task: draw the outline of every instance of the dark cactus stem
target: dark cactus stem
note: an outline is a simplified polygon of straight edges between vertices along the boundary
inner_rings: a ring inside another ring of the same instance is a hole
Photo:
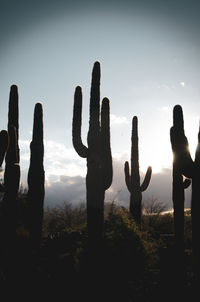
[[[8,132],[6,130],[2,130],[0,133],[0,166],[1,168],[6,152],[8,148]]]
[[[82,94],[81,87],[77,87],[75,91],[73,115],[73,131],[72,135],[73,139],[73,145],[77,153],[82,157],[87,158],[87,174],[86,179],[87,201],[87,223],[89,240],[92,244],[100,242],[103,235],[104,213],[104,202],[105,192],[110,186],[112,182],[112,160],[110,144],[110,123],[109,100],[106,98],[103,99],[100,113],[100,66],[99,62],[95,62],[92,74],[92,78],[90,100],[90,115],[88,137],[87,135],[88,148],[82,143],[81,134],[81,123],[82,101]]]
[[[10,89],[9,104],[8,122],[8,130],[10,126],[14,126],[16,131],[17,149],[16,148],[17,156],[17,162],[19,162],[20,161],[19,156],[19,148],[18,144],[19,134],[19,117],[18,100],[18,88],[16,85],[12,85]]]
[[[189,149],[188,140],[184,133],[183,114],[181,106],[177,105],[174,108],[174,125],[171,129],[170,133],[171,135],[171,139],[172,147],[180,173],[185,176],[192,179],[192,196],[191,205],[192,227],[192,245],[194,264],[194,269],[195,277],[199,283],[200,280],[200,243],[199,236],[200,222],[199,218],[200,206],[200,148],[200,130],[198,136],[198,142],[195,155],[195,159],[192,160]]]
[[[152,171],[152,169],[149,165],[143,182],[141,186],[140,184],[139,163],[138,139],[138,121],[136,116],[134,116],[132,122],[132,135],[131,142],[132,140],[131,151],[131,170],[129,173],[129,164],[126,160],[124,168],[125,176],[125,181],[128,189],[130,193],[130,212],[134,218],[136,222],[140,225],[141,223],[142,201],[142,192],[146,190],[150,182]]]
[[[4,242],[6,242],[5,247],[7,248],[9,244],[14,244],[16,232],[17,214],[17,196],[19,188],[20,178],[20,167],[17,161],[17,138],[15,128],[16,127],[10,126],[9,131],[9,139],[10,141],[8,150],[6,156],[5,162],[6,162],[5,166],[4,181],[4,191],[5,191],[2,203],[3,224],[5,233]]]
[[[9,104],[8,117],[8,128],[9,144],[5,159],[4,187],[4,196],[2,202],[2,224],[1,228],[3,228],[2,238],[3,242],[4,250],[6,252],[7,256],[10,255],[11,251],[14,247],[16,235],[17,213],[17,197],[19,188],[20,178],[19,154],[18,139],[18,91],[17,86],[13,85],[10,90]]]
[[[2,130],[0,133],[0,168],[2,165],[3,161],[5,157],[6,151],[7,151],[9,142],[8,133],[6,130]],[[4,189],[4,184],[0,183],[0,192],[4,192],[5,188]]]
[[[172,196],[174,212],[174,223],[175,239],[177,251],[180,258],[184,251],[184,207],[185,197],[184,190],[191,184],[191,180],[186,178],[184,181],[183,179],[181,163],[178,156],[180,147],[175,140],[174,135],[184,134],[184,128],[183,117],[182,112],[176,106],[173,113],[173,126],[171,129],[170,135],[172,147],[173,155],[173,183]],[[183,152],[183,150],[180,151]]]
[[[43,163],[44,152],[43,135],[43,113],[42,104],[38,103],[35,106],[33,127],[32,140],[30,146],[31,155],[30,156],[30,164],[28,174],[28,192],[29,216],[29,223],[30,241],[31,247],[34,252],[38,251],[40,247],[42,231],[43,215],[43,210],[45,190],[44,186],[45,182],[44,170]]]

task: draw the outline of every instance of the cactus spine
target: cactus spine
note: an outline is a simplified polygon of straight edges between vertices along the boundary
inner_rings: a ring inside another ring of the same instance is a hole
[[[192,227],[192,244],[194,264],[194,269],[195,277],[200,281],[200,242],[199,238],[200,220],[199,221],[200,203],[199,199],[200,197],[200,185],[199,181],[200,177],[200,130],[198,136],[198,142],[197,146],[194,160],[192,160],[189,149],[188,141],[185,135],[184,130],[183,116],[182,107],[177,104],[174,108],[174,126],[172,127],[170,132],[172,145],[173,150],[176,157],[177,164],[179,167],[180,171],[185,177],[192,178],[192,196],[191,205]]]
[[[139,163],[138,139],[138,120],[136,116],[134,116],[132,120],[132,135],[131,142],[132,140],[131,153],[131,173],[130,175],[129,168],[129,164],[126,160],[124,167],[125,177],[125,181],[128,189],[130,193],[130,211],[133,216],[135,220],[138,224],[141,224],[141,210],[142,196],[142,192],[146,190],[149,184],[151,178],[152,170],[152,169],[149,165],[143,182],[141,186],[140,184]]]
[[[30,212],[29,219],[30,224],[29,227],[31,248],[35,251],[39,250],[42,231],[43,213],[44,196],[45,194],[44,184],[45,180],[43,162],[44,153],[43,136],[43,113],[42,104],[36,103],[34,111],[34,118],[33,127],[32,140],[30,146],[31,153],[30,158],[30,164],[28,174],[28,199]]]
[[[110,186],[112,182],[112,160],[110,144],[109,100],[106,98],[103,99],[100,114],[100,66],[99,62],[95,62],[93,69],[90,98],[90,115],[88,137],[87,135],[88,148],[82,143],[81,134],[81,123],[82,101],[82,94],[81,87],[76,87],[74,99],[73,120],[73,131],[72,135],[73,139],[73,145],[77,153],[82,157],[87,159],[87,173],[86,180],[87,202],[87,218],[88,234],[90,242],[96,242],[102,238],[103,231],[104,211],[104,202],[105,192]]]

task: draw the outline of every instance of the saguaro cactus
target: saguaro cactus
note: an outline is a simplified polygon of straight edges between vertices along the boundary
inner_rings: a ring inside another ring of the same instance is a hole
[[[176,284],[176,289],[180,289],[184,286],[185,276],[184,248],[184,207],[185,197],[184,190],[191,184],[191,180],[187,178],[184,181],[181,168],[177,152],[177,146],[174,140],[174,133],[176,133],[183,129],[183,120],[182,115],[177,114],[176,108],[173,113],[173,126],[171,129],[173,128],[170,133],[173,155],[173,175],[172,192],[172,196],[174,212],[174,223],[175,243],[174,260],[175,258],[173,269],[174,267],[174,272],[173,272],[175,284]]]
[[[174,139],[174,136],[179,135],[178,133],[183,130],[183,117],[181,112],[177,111],[177,107],[175,107],[173,114],[173,126],[170,133],[172,147],[173,155],[173,177],[172,196],[174,211],[174,224],[175,236],[176,246],[179,252],[183,253],[184,249],[184,207],[185,197],[184,190],[191,184],[191,180],[187,178],[184,181],[183,178],[182,171],[179,159],[178,147],[177,143]]]
[[[9,103],[8,122],[8,133],[9,131],[9,127],[15,126],[16,136],[16,152],[17,160],[18,164],[20,162],[19,147],[18,143],[19,135],[19,121],[18,96],[18,88],[16,85],[12,85],[10,91]]]
[[[5,159],[6,165],[5,163],[4,183],[5,191],[4,196],[2,202],[2,221],[4,248],[8,250],[14,243],[16,233],[17,205],[17,196],[19,188],[20,176],[19,156],[18,137],[18,90],[16,85],[11,86],[9,101],[8,124],[9,144]]]
[[[131,152],[131,172],[129,172],[129,164],[126,160],[124,167],[125,177],[125,181],[128,189],[130,193],[130,211],[134,218],[137,223],[140,224],[141,222],[141,210],[142,196],[142,192],[146,190],[149,184],[151,178],[152,170],[151,166],[148,167],[143,183],[140,185],[139,163],[138,139],[138,121],[136,116],[134,116],[132,120],[132,135],[131,142],[132,140]]]
[[[174,125],[170,131],[172,147],[176,160],[177,165],[179,168],[180,173],[184,175],[185,177],[192,178],[192,196],[191,205],[192,227],[192,246],[193,252],[195,276],[200,281],[200,243],[199,236],[200,222],[199,218],[200,208],[200,130],[198,136],[198,142],[197,146],[194,160],[192,160],[189,149],[189,144],[184,132],[184,127],[182,107],[177,104],[174,108]]]
[[[29,214],[30,212],[29,219],[29,223],[30,241],[32,249],[35,251],[39,250],[40,244],[42,231],[43,213],[43,208],[45,191],[44,184],[45,180],[43,162],[44,153],[43,134],[43,113],[42,104],[38,103],[35,106],[33,127],[32,140],[30,146],[31,153],[30,158],[30,164],[28,174],[28,192]]]
[[[73,120],[73,145],[77,153],[82,157],[87,159],[87,174],[86,179],[87,201],[87,222],[89,239],[93,242],[97,241],[102,237],[103,231],[104,209],[104,202],[105,192],[110,186],[112,182],[112,160],[110,144],[109,101],[107,98],[103,98],[100,115],[100,66],[99,62],[95,62],[92,74],[92,78],[90,100],[90,115],[88,137],[87,135],[88,148],[82,143],[81,134],[81,123],[82,101],[82,91],[80,86],[76,87],[74,99]]]

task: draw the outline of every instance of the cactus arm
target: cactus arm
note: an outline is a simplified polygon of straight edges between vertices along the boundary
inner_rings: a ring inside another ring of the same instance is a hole
[[[79,156],[86,158],[88,154],[88,150],[86,146],[82,143],[81,134],[81,126],[82,122],[81,118],[82,112],[82,94],[81,87],[77,86],[75,91],[74,100],[73,116],[72,135],[73,145],[75,149]]]
[[[2,130],[0,133],[0,168],[2,164],[4,159],[7,148],[8,148],[9,140],[8,134],[6,130]]]
[[[112,183],[113,170],[112,165],[112,159],[110,143],[110,121],[109,117],[110,113],[109,104],[109,100],[105,97],[102,102],[101,115],[101,145],[102,159],[101,157],[102,165],[104,186],[105,191],[109,188]]]
[[[128,161],[126,161],[124,166],[125,180],[127,187],[130,193],[131,193],[132,189],[131,188],[131,179],[129,171],[129,165]]]
[[[142,192],[146,190],[150,182],[151,177],[152,173],[152,168],[150,165],[147,169],[145,177],[141,186],[140,187],[140,191]]]
[[[99,62],[95,62],[92,73],[92,78],[90,96],[90,113],[89,128],[87,140],[88,140],[88,147],[91,148],[91,152],[98,152],[99,144],[100,124],[99,118],[100,108],[100,64]]]

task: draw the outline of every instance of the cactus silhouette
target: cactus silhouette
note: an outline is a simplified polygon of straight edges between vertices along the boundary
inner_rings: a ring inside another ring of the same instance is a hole
[[[199,238],[200,220],[199,221],[200,204],[199,200],[200,196],[200,187],[199,183],[200,175],[200,130],[198,136],[198,142],[195,154],[194,160],[192,159],[190,154],[188,141],[185,135],[184,130],[184,124],[182,108],[179,104],[174,107],[174,125],[170,131],[172,147],[174,153],[176,158],[177,165],[179,168],[180,173],[187,177],[192,179],[192,192],[191,205],[192,227],[192,244],[194,263],[194,269],[195,277],[200,281],[200,242]]]
[[[1,167],[5,157],[5,155],[7,151],[9,142],[8,133],[6,130],[2,130],[0,133],[0,167]],[[4,192],[4,184],[0,183],[0,192]]]
[[[2,227],[1,225],[2,238],[6,251],[10,250],[11,246],[13,247],[15,240],[16,233],[17,213],[17,196],[19,188],[20,176],[19,156],[18,137],[18,91],[17,86],[13,85],[10,90],[9,104],[8,119],[8,126],[9,144],[5,159],[4,187],[5,192],[2,201],[2,205],[1,209],[2,213]]]
[[[33,127],[32,140],[30,146],[31,153],[30,158],[30,164],[28,172],[28,192],[29,214],[29,222],[30,242],[32,250],[37,251],[40,247],[41,236],[42,232],[43,212],[43,208],[45,191],[44,184],[45,180],[43,162],[44,153],[43,136],[43,113],[42,104],[36,103],[34,111],[34,118]]]
[[[128,189],[130,193],[130,211],[133,216],[135,220],[138,224],[141,224],[141,210],[142,196],[142,192],[146,190],[149,184],[151,178],[152,170],[152,169],[149,165],[143,182],[141,186],[140,184],[139,163],[138,137],[138,120],[136,116],[134,116],[132,120],[132,135],[131,142],[132,140],[131,151],[131,172],[129,172],[129,164],[126,160],[124,167],[125,177],[125,181]]]
[[[179,160],[179,155],[178,150],[179,146],[177,144],[174,140],[174,135],[178,136],[179,131],[183,131],[183,116],[179,110],[180,108],[175,107],[173,113],[173,126],[170,134],[173,154],[173,178],[172,195],[174,211],[174,225],[176,245],[180,252],[184,250],[184,200],[185,202],[184,190],[190,186],[191,180],[187,178],[183,180],[182,169]]]
[[[184,190],[190,186],[191,180],[187,178],[184,179],[181,170],[177,148],[178,148],[174,139],[174,135],[178,133],[183,130],[183,117],[180,111],[175,108],[173,112],[173,126],[171,129],[170,136],[173,154],[173,172],[172,195],[174,214],[174,222],[175,244],[175,251],[174,258],[175,256],[174,271],[174,280],[176,280],[176,288],[182,288],[184,285],[184,281],[186,276],[185,273],[184,248],[184,217],[185,219],[184,209],[185,195]]]
[[[87,159],[87,173],[86,180],[87,202],[87,223],[89,240],[92,242],[98,242],[102,237],[103,233],[104,211],[104,202],[105,192],[110,186],[112,182],[112,160],[110,144],[110,131],[109,108],[109,100],[106,98],[103,99],[101,107],[101,114],[100,111],[100,62],[95,62],[92,73],[92,78],[90,98],[90,112],[89,129],[87,137],[88,148],[82,143],[81,134],[82,96],[82,91],[80,86],[76,87],[74,99],[73,118],[73,129],[72,133],[73,141],[73,145],[77,153],[82,157]]]

